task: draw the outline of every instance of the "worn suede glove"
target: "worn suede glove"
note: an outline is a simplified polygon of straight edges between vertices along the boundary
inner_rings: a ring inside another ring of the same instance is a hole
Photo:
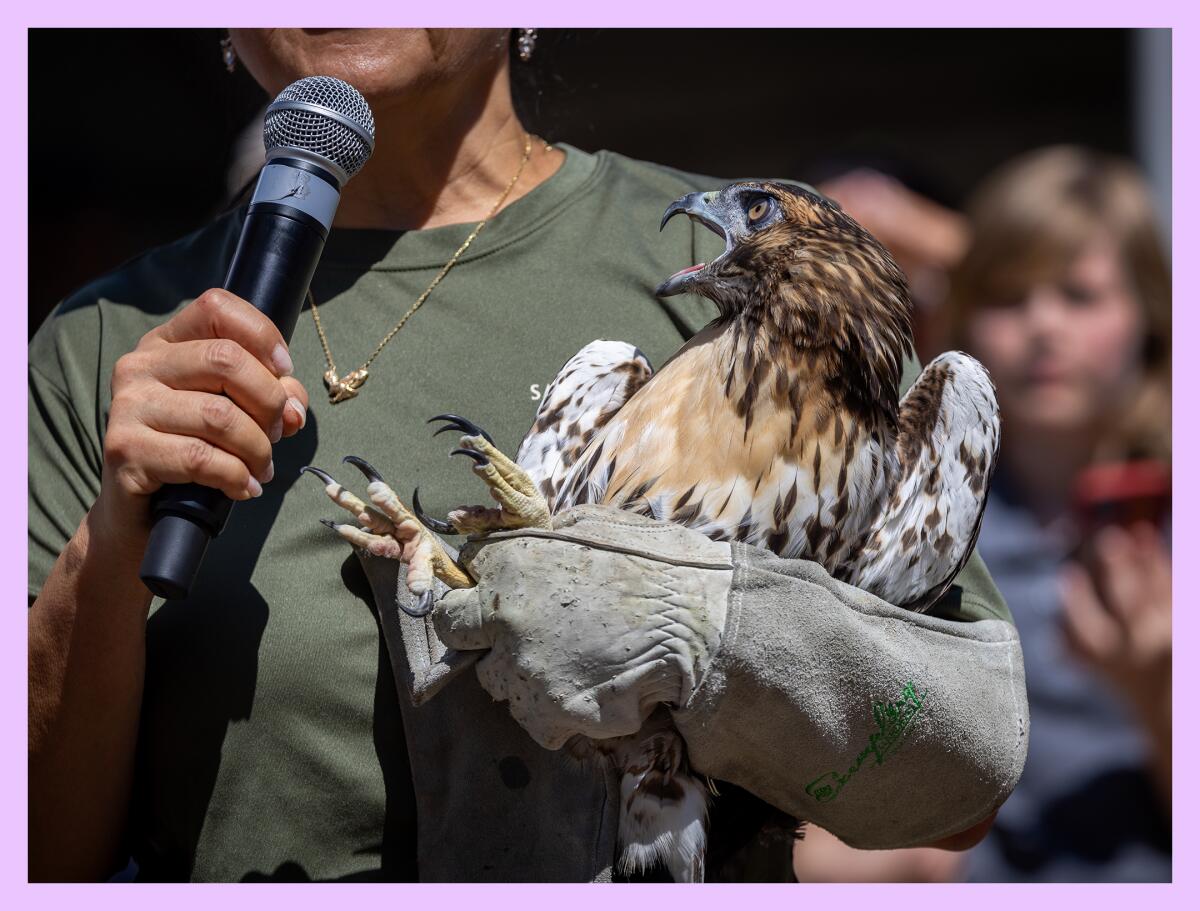
[[[553,529],[498,533],[466,546],[461,557],[479,581],[475,588],[452,591],[441,600],[433,616],[438,635],[449,648],[490,650],[475,666],[480,683],[493,698],[507,701],[512,715],[542,747],[557,749],[577,733],[597,740],[636,733],[657,704],[685,706],[715,655],[724,625],[733,568],[728,544],[719,544],[694,531],[609,508],[583,506],[556,516]]]
[[[598,739],[634,732],[656,702],[666,702],[687,745],[692,769],[734,783],[793,816],[811,820],[857,848],[893,848],[927,844],[963,831],[987,818],[1010,793],[1024,764],[1028,726],[1021,651],[1014,626],[1002,619],[955,621],[905,611],[833,578],[812,561],[783,559],[756,548],[712,542],[695,532],[605,507],[571,508],[555,518],[554,529],[505,532],[468,545],[462,553],[480,585],[447,595],[431,618],[440,637],[454,649],[488,649],[476,664],[481,682],[493,697],[507,700],[513,716],[542,745],[556,749],[575,733]],[[457,669],[475,652],[453,652]]]

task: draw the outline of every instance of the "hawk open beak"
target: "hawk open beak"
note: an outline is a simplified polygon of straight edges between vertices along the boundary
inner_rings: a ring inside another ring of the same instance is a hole
[[[725,241],[725,251],[711,263],[700,263],[681,270],[664,281],[656,290],[656,296],[665,297],[696,290],[711,276],[713,265],[733,248],[733,233],[727,226],[728,214],[726,201],[723,194],[717,191],[690,193],[672,202],[666,210],[660,224],[660,232],[668,221],[676,215],[682,213],[711,230]]]

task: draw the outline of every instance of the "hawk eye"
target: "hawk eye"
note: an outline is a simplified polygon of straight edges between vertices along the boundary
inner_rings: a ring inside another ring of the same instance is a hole
[[[752,222],[760,221],[770,212],[772,200],[768,197],[759,199],[751,206],[747,212],[748,219]]]

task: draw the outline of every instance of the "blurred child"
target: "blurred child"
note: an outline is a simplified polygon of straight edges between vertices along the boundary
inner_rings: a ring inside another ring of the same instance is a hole
[[[981,550],[1018,623],[1024,650],[1031,715],[1030,751],[1022,782],[1000,813],[992,835],[968,858],[969,877],[984,880],[1165,880],[1170,878],[1170,564],[1162,533],[1143,522],[1126,527],[1118,510],[1108,524],[1081,508],[1075,493],[1088,466],[1134,460],[1166,466],[1170,458],[1170,275],[1145,184],[1131,164],[1085,149],[1057,147],[1032,153],[1008,165],[984,184],[970,209],[973,241],[951,280],[950,321],[955,338],[987,365],[997,386],[1003,423],[999,470],[981,537]],[[1091,553],[1088,570],[1075,558]]]

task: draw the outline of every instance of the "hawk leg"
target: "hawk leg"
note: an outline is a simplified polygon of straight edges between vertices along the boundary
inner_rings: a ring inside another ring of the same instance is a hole
[[[444,543],[418,521],[417,515],[405,505],[371,465],[359,457],[349,456],[342,460],[356,466],[368,479],[367,493],[371,503],[367,504],[324,471],[308,466],[302,469],[321,480],[330,499],[355,517],[361,526],[322,520],[351,544],[376,556],[403,561],[407,564],[407,587],[418,599],[417,609],[401,608],[414,617],[423,617],[432,610],[434,602],[433,581],[436,577],[452,588],[470,587],[476,583],[459,565]]]
[[[435,434],[455,429],[463,432],[458,445],[450,454],[467,456],[473,461],[472,470],[487,484],[491,496],[499,505],[495,507],[465,506],[452,510],[447,517],[449,529],[462,534],[483,534],[491,531],[520,528],[549,528],[551,515],[548,503],[528,474],[496,447],[488,434],[471,422],[455,415],[443,414],[429,420],[446,422]],[[418,510],[417,516],[437,531],[446,524],[431,520]]]

